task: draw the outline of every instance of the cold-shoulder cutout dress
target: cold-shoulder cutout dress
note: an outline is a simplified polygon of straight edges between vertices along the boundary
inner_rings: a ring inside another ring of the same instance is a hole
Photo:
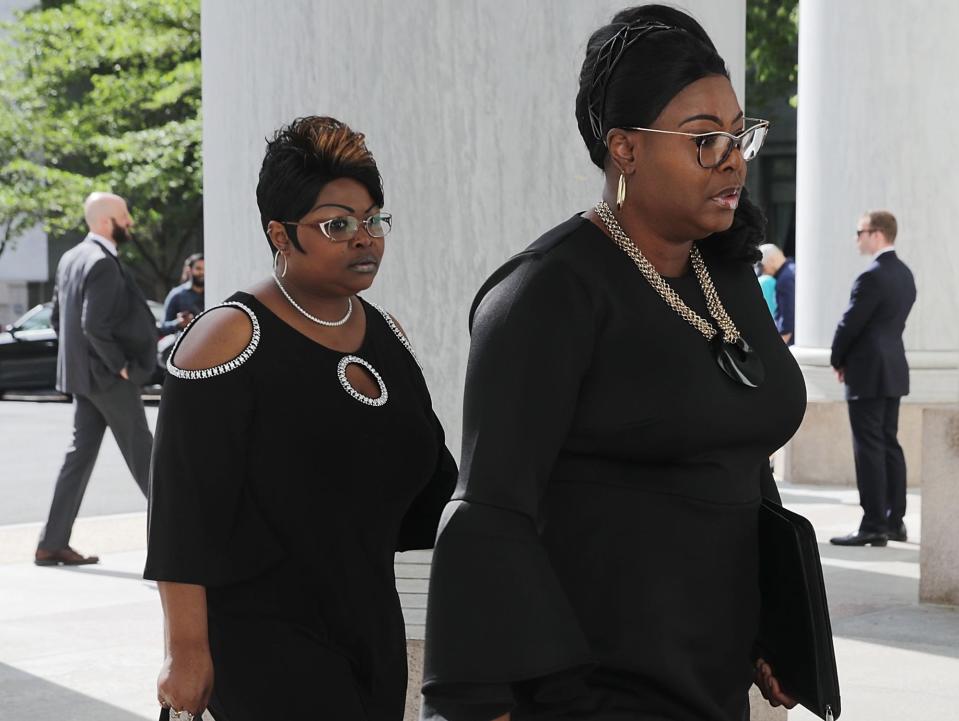
[[[434,555],[427,615],[423,718],[432,721],[488,721],[510,710],[514,721],[573,719],[595,721],[741,721],[746,717],[759,612],[757,514],[762,495],[778,499],[767,457],[793,435],[805,411],[805,386],[797,365],[777,332],[749,264],[715,259],[703,243],[703,256],[726,310],[765,363],[766,380],[758,389],[736,384],[718,366],[705,338],[661,299],[627,256],[598,228],[579,215],[556,227],[494,274],[476,297],[466,384],[461,472],[457,490],[444,515]],[[690,307],[708,319],[704,297],[694,274],[667,280]]]
[[[149,542],[145,578],[206,586],[215,683],[210,709],[219,721],[271,718],[332,718],[348,721],[402,721],[407,677],[404,625],[393,573],[394,551],[432,547],[440,514],[452,492],[457,472],[420,369],[404,335],[385,312],[363,300],[367,326],[361,348],[346,354],[321,346],[282,321],[252,295],[237,292],[225,305],[248,315],[252,328],[250,344],[234,361],[204,371],[178,369],[174,349],[158,415],[149,510]],[[363,361],[375,370],[385,390],[375,399],[355,390],[342,371],[345,364]]]

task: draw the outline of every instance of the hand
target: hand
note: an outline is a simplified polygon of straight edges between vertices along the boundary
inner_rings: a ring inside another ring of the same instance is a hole
[[[844,368],[835,368],[836,375],[839,383],[844,383],[845,374],[844,373]]]
[[[208,647],[191,647],[191,648],[167,654],[157,681],[157,695],[160,705],[176,711],[188,711],[198,718],[206,708],[213,688],[214,672],[211,656]]]
[[[181,329],[186,327],[194,318],[194,314],[188,311],[182,311],[177,314],[178,326]]]
[[[120,370],[119,375],[121,378],[125,380],[129,380],[129,376],[128,369],[126,366]]]
[[[784,706],[788,709],[792,708],[798,703],[793,698],[784,693],[781,689],[778,681],[773,674],[772,669],[769,664],[761,658],[756,661],[754,682],[760,690],[763,696],[773,707]]]

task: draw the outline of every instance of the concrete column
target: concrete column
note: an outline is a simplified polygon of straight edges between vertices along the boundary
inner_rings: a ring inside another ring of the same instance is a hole
[[[601,188],[601,175],[590,163],[573,115],[578,76],[588,35],[626,5],[623,0],[581,1],[486,0],[482,2],[343,0],[202,0],[205,234],[209,299],[221,298],[268,273],[270,257],[258,220],[254,191],[266,135],[298,115],[329,114],[364,132],[385,179],[387,206],[396,219],[381,274],[369,295],[398,316],[418,350],[452,449],[458,456],[462,390],[468,344],[467,311],[475,291],[492,270],[547,229],[595,203]],[[687,0],[682,3],[701,20],[726,58],[741,96],[744,76],[745,0]]]
[[[953,33],[959,25],[959,6],[949,0],[932,0],[920,4],[883,0],[800,0],[797,208],[797,273],[796,356],[804,370],[810,402],[806,420],[786,453],[786,476],[793,482],[854,484],[851,438],[842,390],[829,366],[829,349],[834,330],[846,306],[853,280],[870,261],[857,255],[854,225],[864,210],[884,208],[894,212],[900,224],[896,251],[915,273],[919,296],[907,326],[905,339],[911,370],[912,394],[905,399],[899,423],[912,485],[921,475],[921,407],[959,401],[959,243],[955,242],[955,198],[959,192],[959,158],[940,129],[944,120],[959,113],[959,87],[949,75],[959,64],[959,48]]]
[[[922,417],[923,453],[922,543],[920,551],[920,601],[933,603],[959,605],[959,535],[956,531],[956,520],[959,515],[959,479],[956,474],[959,469],[959,405],[925,409]]]

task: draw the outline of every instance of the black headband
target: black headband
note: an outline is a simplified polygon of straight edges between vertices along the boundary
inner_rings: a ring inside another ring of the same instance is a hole
[[[605,108],[607,88],[614,69],[628,48],[637,41],[650,33],[667,30],[684,30],[655,20],[640,20],[629,23],[624,23],[616,33],[600,47],[594,66],[593,79],[587,99],[587,107],[591,129],[596,140],[603,140],[602,116]]]

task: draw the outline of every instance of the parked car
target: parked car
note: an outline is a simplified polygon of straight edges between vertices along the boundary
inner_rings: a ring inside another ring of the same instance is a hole
[[[0,392],[17,389],[47,390],[55,388],[58,341],[51,323],[52,301],[34,307],[0,332]],[[163,305],[155,301],[147,301],[159,328],[163,318]],[[162,372],[158,365],[158,370],[148,385],[162,383]]]

